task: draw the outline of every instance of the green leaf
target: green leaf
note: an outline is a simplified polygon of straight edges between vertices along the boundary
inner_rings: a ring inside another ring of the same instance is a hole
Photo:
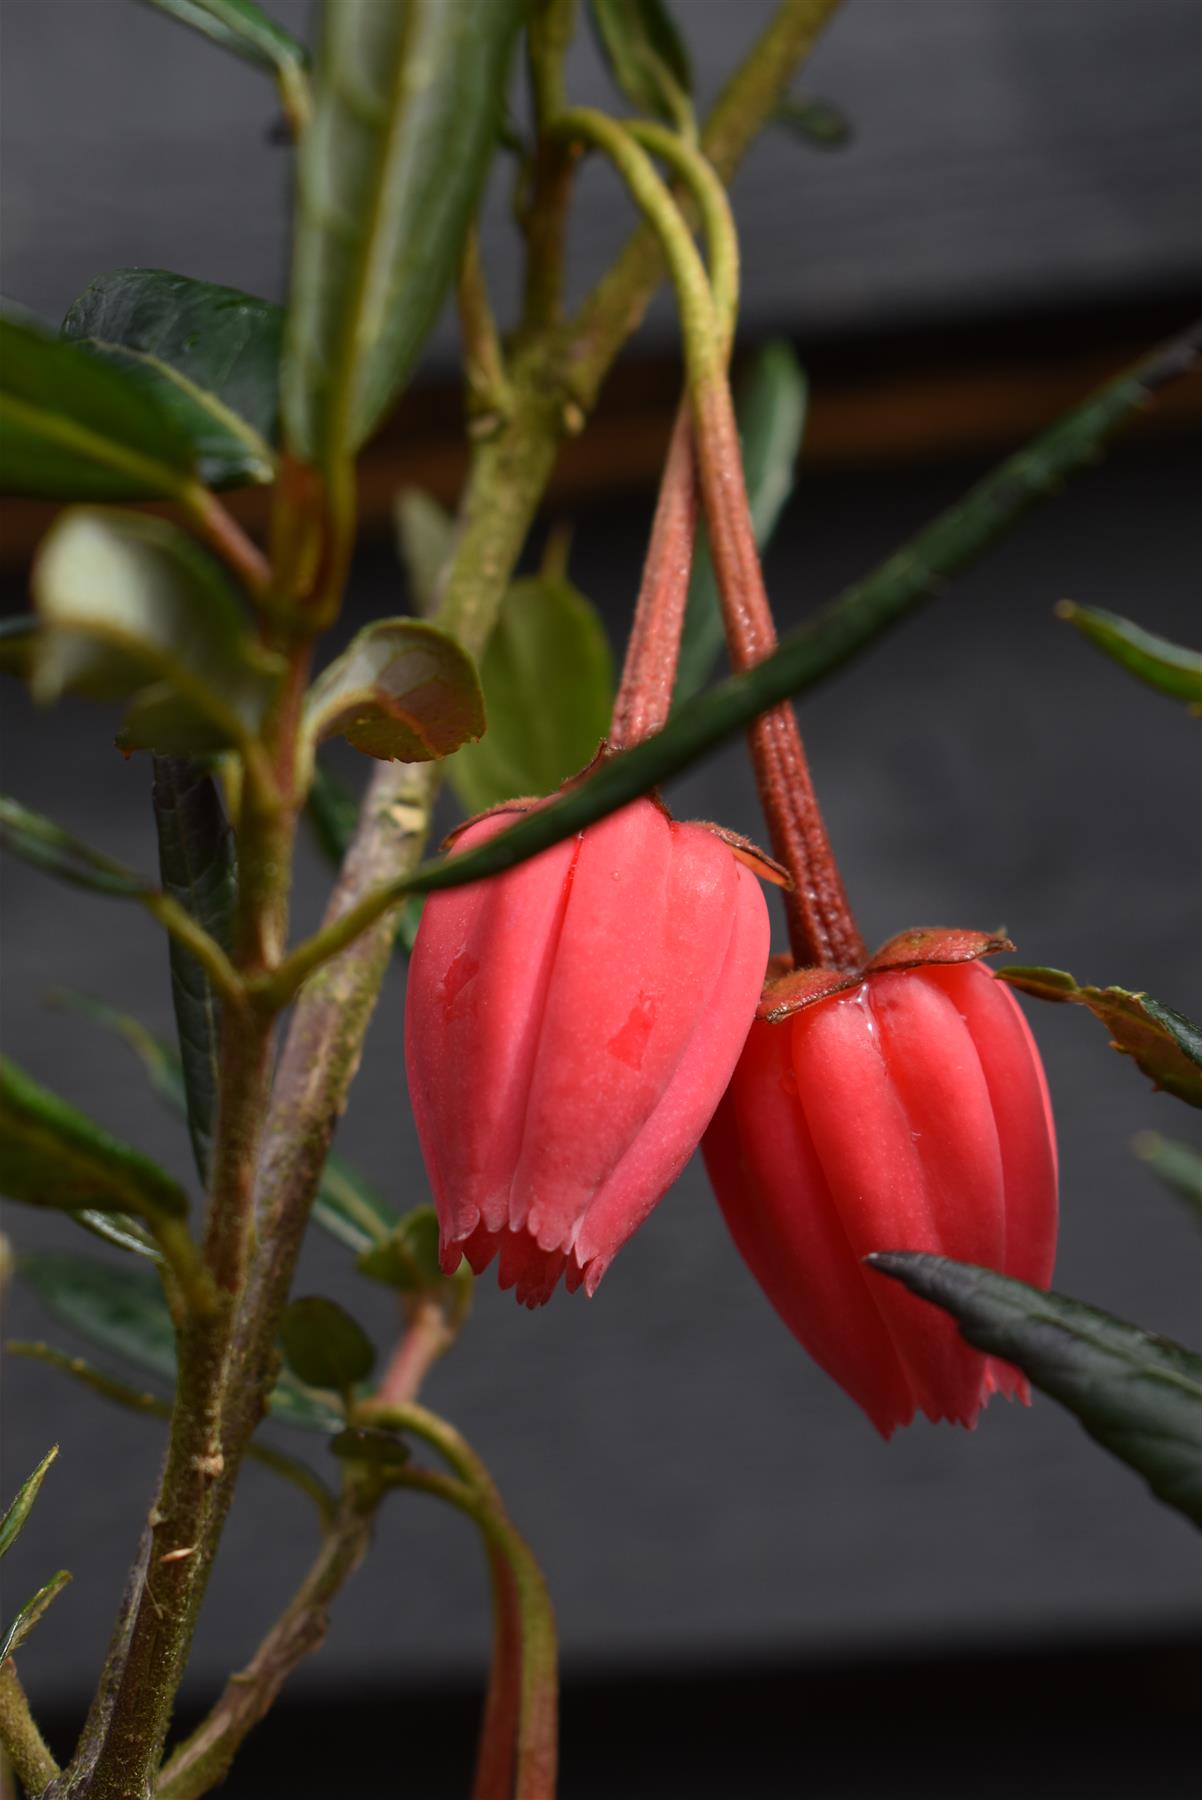
[[[353,1318],[335,1302],[323,1296],[309,1296],[294,1300],[286,1309],[280,1321],[280,1339],[287,1366],[307,1386],[346,1394],[369,1376],[376,1360],[372,1341]]]
[[[308,56],[305,48],[251,0],[149,0],[150,4],[207,37],[222,47],[261,67],[277,71],[304,67]]]
[[[18,1262],[18,1272],[53,1315],[96,1346],[125,1359],[173,1387],[176,1373],[174,1327],[156,1275],[140,1266],[102,1263],[65,1252],[26,1253]],[[281,1421],[324,1432],[339,1430],[343,1418],[322,1396],[312,1395],[285,1371],[268,1399],[270,1414]]]
[[[139,1152],[109,1136],[84,1115],[30,1079],[6,1059],[0,1058],[0,1193],[27,1203],[69,1211],[91,1208],[126,1213],[152,1222],[163,1217],[185,1217],[188,1209],[187,1197],[180,1185]]]
[[[790,97],[781,102],[773,115],[772,122],[813,147],[824,149],[842,149],[851,142],[854,134],[849,120],[837,107],[821,99],[804,97]]]
[[[738,386],[736,405],[752,524],[761,551],[768,544],[793,487],[796,464],[805,427],[808,388],[805,374],[787,342],[769,342],[759,353]],[[705,686],[723,650],[725,637],[718,587],[706,536],[702,530],[697,547],[686,612],[674,697],[677,706]]]
[[[161,1253],[153,1239],[135,1218],[127,1214],[115,1212],[104,1212],[87,1208],[71,1212],[73,1220],[96,1236],[120,1249],[155,1260],[161,1260]]]
[[[1186,701],[1193,712],[1202,712],[1202,654],[1175,644],[1118,615],[1065,600],[1056,607],[1057,616],[1072,623],[1085,638],[1137,678],[1165,694]]]
[[[54,1445],[23,1484],[0,1520],[0,1559],[4,1556],[18,1537],[31,1512],[43,1480],[47,1472],[59,1453],[59,1445]]]
[[[406,575],[411,598],[418,613],[429,619],[437,608],[440,577],[449,559],[454,533],[454,519],[430,496],[417,488],[407,488],[400,493],[394,504],[394,519],[398,550]]]
[[[679,126],[691,122],[692,75],[686,46],[663,0],[589,0],[589,13],[598,42],[616,87],[638,110]]]
[[[300,147],[292,292],[281,375],[285,441],[301,458],[325,467],[341,464],[364,442],[396,397],[446,296],[496,139],[515,34],[526,12],[526,0],[401,0],[382,6],[374,0],[326,0],[312,115]]]
[[[187,1111],[180,1058],[172,1047],[149,1030],[140,1020],[111,1006],[99,999],[73,990],[59,989],[50,994],[51,1004],[72,1010],[123,1040],[135,1054],[142,1065],[154,1091],[172,1109],[182,1115]]]
[[[313,1210],[313,1218],[333,1236],[354,1251],[361,1253],[384,1241],[399,1222],[398,1216],[381,1198],[364,1176],[336,1153],[331,1152],[327,1158]]]
[[[400,1467],[411,1461],[411,1453],[404,1442],[384,1431],[367,1428],[355,1427],[345,1429],[330,1440],[329,1447],[333,1454],[343,1460],[369,1464],[376,1467]]]
[[[311,742],[339,735],[359,751],[380,759],[419,762],[443,758],[483,732],[484,706],[474,662],[452,637],[427,623],[407,619],[379,620],[358,633],[346,651],[329,665],[314,684],[306,701],[304,729]]]
[[[1170,1189],[1187,1202],[1193,1212],[1202,1220],[1202,1152],[1196,1146],[1168,1139],[1153,1130],[1137,1133],[1133,1143],[1134,1151]]]
[[[902,1281],[911,1291],[951,1312],[966,1340],[979,1349],[1019,1365],[1037,1388],[1070,1409],[1091,1436],[1144,1477],[1157,1497],[1202,1526],[1202,1357],[1072,1298],[1040,1290],[985,1269],[919,1253],[883,1253],[868,1257],[871,1266]]]
[[[75,886],[115,896],[140,898],[156,891],[152,883],[115,860],[83,844],[44,816],[27,809],[11,798],[0,796],[0,843],[22,860]]]
[[[32,574],[40,625],[33,680],[34,697],[48,703],[70,689],[102,698],[134,698],[118,739],[124,749],[153,748],[168,752],[204,751],[241,743],[257,731],[276,694],[284,666],[280,658],[262,648],[248,633],[238,599],[215,563],[182,532],[162,519],[79,507],[61,515],[43,541]]]
[[[284,323],[283,308],[241,292],[160,270],[123,268],[97,277],[72,305],[63,322],[62,333],[129,372],[175,420],[194,448],[199,472],[206,485],[217,488],[274,480],[279,401],[279,366]]]
[[[439,1223],[433,1206],[424,1206],[415,1209],[397,1223],[388,1237],[362,1252],[356,1261],[360,1272],[403,1293],[411,1293],[440,1288],[456,1278],[444,1275],[439,1262]]]
[[[37,324],[6,312],[0,316],[0,492],[18,496],[104,501],[180,497],[196,485],[193,446],[173,415],[136,378],[80,345],[64,341]]]
[[[447,775],[469,815],[516,796],[546,795],[590,762],[607,730],[613,695],[613,671],[608,643],[598,613],[575,587],[561,576],[542,575],[515,582],[505,595],[480,667],[487,729],[481,741],[461,751],[447,764]]]
[[[22,1606],[11,1625],[0,1640],[0,1664],[15,1653],[28,1637],[52,1603],[73,1578],[68,1570],[60,1570]]]
[[[153,795],[162,886],[227,952],[231,948],[237,885],[234,839],[213,774],[194,762],[159,756],[154,759]],[[203,1182],[207,1179],[219,1084],[220,1003],[204,968],[174,936],[169,941],[171,981],[190,1136],[197,1169]]]
[[[1050,968],[1011,965],[997,970],[998,976],[1026,994],[1045,1001],[1077,1003],[1086,1007],[1109,1029],[1114,1049],[1130,1055],[1155,1086],[1194,1106],[1202,1107],[1202,1030],[1189,1019],[1152,999],[1148,994],[1115,987],[1080,986],[1070,973]]]

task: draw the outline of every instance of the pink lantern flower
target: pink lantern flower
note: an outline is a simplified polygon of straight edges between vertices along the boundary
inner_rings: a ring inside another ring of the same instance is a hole
[[[858,975],[805,969],[770,984],[731,1083],[703,1142],[707,1168],[735,1242],[777,1313],[818,1363],[849,1393],[886,1437],[921,1411],[972,1427],[992,1392],[1030,1399],[1021,1371],[966,1345],[950,1317],[873,1272],[862,1259],[873,1250],[927,1251],[991,1268],[1040,1287],[1051,1281],[1057,1226],[1057,1155],[1048,1091],[1037,1049],[1013,994],[977,960],[941,961],[938,956],[1001,947],[977,933],[929,933],[897,938]]]
[[[767,963],[770,923],[760,886],[733,841],[703,825],[673,822],[660,805],[644,798],[499,877],[434,894],[425,908],[410,964],[406,1017],[406,1060],[412,1105],[441,1226],[441,1265],[451,1273],[464,1255],[477,1273],[498,1256],[500,1285],[530,1307],[546,1302],[559,1279],[592,1295],[615,1254],[679,1175],[719,1102],[754,1017]],[[456,840],[458,850],[482,844],[510,821],[494,813],[471,823]]]

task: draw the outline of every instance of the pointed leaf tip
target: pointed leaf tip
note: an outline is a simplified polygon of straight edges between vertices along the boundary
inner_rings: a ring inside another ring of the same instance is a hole
[[[1157,1497],[1202,1527],[1202,1357],[1078,1300],[1038,1289],[986,1269],[922,1253],[884,1252],[867,1256],[868,1265],[953,1315],[968,1343],[1021,1367],[1034,1385],[1071,1411],[1090,1435],[1145,1479]]]
[[[0,1521],[0,1557],[4,1556],[16,1540],[28,1519],[46,1474],[59,1453],[59,1445],[52,1446],[39,1464],[22,1485]]]

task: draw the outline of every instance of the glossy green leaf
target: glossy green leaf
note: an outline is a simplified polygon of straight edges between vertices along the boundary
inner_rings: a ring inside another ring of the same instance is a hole
[[[1175,644],[1118,615],[1065,600],[1055,609],[1059,617],[1073,624],[1084,637],[1135,677],[1163,693],[1187,702],[1193,711],[1202,713],[1202,653]]]
[[[1080,986],[1071,974],[1057,969],[1011,965],[998,970],[997,975],[1025,993],[1044,1001],[1082,1004],[1102,1022],[1111,1034],[1113,1048],[1130,1055],[1157,1087],[1194,1106],[1202,1107],[1202,1028],[1144,993],[1113,987]]]
[[[45,1476],[59,1452],[59,1445],[54,1445],[22,1485],[0,1520],[0,1559],[4,1556],[18,1537],[30,1514]]]
[[[1202,1220],[1202,1151],[1197,1146],[1168,1139],[1153,1130],[1136,1134],[1133,1144],[1136,1154],[1146,1163],[1162,1182],[1186,1202],[1198,1218]]]
[[[32,575],[40,625],[33,680],[34,697],[49,703],[68,690],[105,698],[133,698],[118,740],[125,749],[152,748],[170,753],[208,750],[242,742],[257,730],[278,689],[283,661],[260,646],[247,630],[238,598],[215,563],[183,533],[163,519],[80,507],[62,514],[43,541]]]
[[[472,658],[447,634],[430,624],[409,619],[379,620],[358,633],[347,650],[330,664],[314,684],[306,701],[304,730],[312,743],[340,735],[362,752],[380,759],[419,762],[442,758],[480,735],[484,728],[484,704]]]
[[[86,1208],[71,1212],[73,1220],[94,1235],[122,1250],[156,1261],[161,1260],[161,1253],[154,1240],[137,1219],[128,1214],[117,1212],[107,1212]]]
[[[887,1253],[868,1257],[870,1265],[902,1281],[911,1291],[951,1312],[968,1343],[1020,1366],[1034,1385],[1071,1410],[1091,1436],[1144,1477],[1157,1497],[1202,1526],[1202,1357],[1077,1300],[1040,1290],[988,1270],[921,1253]]]
[[[13,1200],[69,1211],[91,1208],[113,1210],[149,1220],[186,1216],[188,1203],[185,1191],[150,1159],[108,1135],[84,1115],[30,1079],[6,1059],[0,1058],[0,1191]]]
[[[454,533],[454,519],[430,496],[415,487],[402,490],[393,507],[398,551],[406,574],[411,599],[417,612],[427,618],[433,615],[437,607],[440,578],[449,559]]]
[[[375,1362],[375,1349],[370,1339],[349,1313],[335,1302],[321,1295],[295,1299],[286,1309],[280,1321],[280,1340],[287,1365],[305,1385],[346,1394],[370,1375]]]
[[[411,1454],[407,1445],[401,1440],[385,1431],[368,1428],[355,1427],[345,1429],[330,1440],[329,1447],[333,1454],[343,1460],[369,1464],[376,1467],[400,1467],[410,1462]]]
[[[301,142],[291,301],[281,378],[285,441],[303,459],[327,467],[340,464],[366,439],[397,396],[447,293],[496,139],[512,47],[527,4],[521,0],[327,0],[315,80],[313,116]]]
[[[424,1206],[415,1209],[398,1222],[388,1237],[360,1254],[356,1263],[360,1272],[403,1293],[412,1293],[440,1287],[449,1279],[442,1271],[439,1260],[439,1223],[433,1206]]]
[[[580,592],[562,576],[541,575],[515,582],[506,593],[480,666],[487,728],[481,741],[459,752],[447,765],[447,775],[469,815],[516,796],[547,795],[590,762],[608,728],[613,696],[613,671],[609,647],[600,617]]]
[[[259,66],[275,70],[303,67],[307,59],[306,48],[251,0],[148,0],[159,10],[194,29],[222,47]]]
[[[101,1349],[124,1358],[174,1388],[176,1368],[174,1330],[157,1276],[142,1266],[109,1264],[61,1252],[26,1253],[18,1262],[18,1275],[33,1289],[52,1315]],[[343,1422],[341,1414],[320,1395],[312,1395],[285,1370],[269,1398],[270,1415],[284,1422],[323,1432],[339,1430]]]
[[[241,292],[160,270],[123,268],[97,277],[72,305],[63,322],[62,333],[126,370],[171,414],[193,447],[202,479],[212,488],[274,480],[279,401],[279,368],[284,322],[283,308]]]
[[[768,544],[793,487],[796,465],[805,428],[808,394],[806,377],[789,344],[772,341],[761,350],[737,386],[736,406],[751,517],[760,551]],[[720,598],[704,528],[699,535],[688,599],[673,703],[680,703],[705,687],[722,653],[725,640]]]
[[[846,147],[852,140],[853,134],[850,121],[837,107],[821,99],[804,97],[790,97],[781,102],[773,115],[773,122],[809,145],[822,149],[838,149]]]
[[[227,952],[231,948],[237,885],[235,844],[215,778],[206,768],[187,760],[156,756],[152,791],[162,886]],[[220,1001],[202,964],[173,936],[169,941],[171,981],[190,1136],[197,1169],[203,1182],[207,1177],[219,1086]]]
[[[687,124],[691,119],[692,74],[687,49],[664,0],[589,0],[589,14],[601,49],[616,87],[641,112],[661,118],[671,124]]]
[[[178,497],[195,484],[193,445],[172,414],[132,375],[80,345],[65,341],[34,322],[7,314],[0,316],[0,493],[66,500],[122,500]]]
[[[358,821],[359,804],[354,795],[318,763],[315,767],[306,809],[306,815],[321,851],[335,868],[340,866],[349,848]],[[406,955],[412,951],[424,904],[423,896],[416,895],[404,900],[399,917],[396,934],[396,946]]]
[[[0,1639],[0,1664],[15,1653],[25,1641],[53,1602],[73,1578],[68,1570],[60,1570],[22,1606],[13,1621]]]
[[[152,883],[117,861],[85,845],[44,816],[27,809],[11,798],[0,796],[0,844],[22,860],[73,885],[114,896],[139,898],[155,891]]]

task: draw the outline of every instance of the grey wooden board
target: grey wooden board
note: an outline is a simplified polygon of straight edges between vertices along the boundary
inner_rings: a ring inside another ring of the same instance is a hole
[[[736,1256],[696,1165],[618,1258],[593,1302],[561,1295],[532,1315],[484,1278],[464,1345],[433,1374],[428,1397],[476,1442],[547,1568],[569,1660],[657,1660],[940,1647],[1191,1630],[1196,1613],[1197,1537],[1051,1403],[991,1408],[974,1435],[919,1423],[887,1445],[781,1328]],[[1024,957],[1139,988],[1202,1017],[1197,919],[1198,728],[1179,707],[1130,682],[1051,616],[1061,594],[1126,612],[1181,640],[1196,634],[1195,471],[1183,450],[1128,448],[1039,513],[995,557],[803,709],[816,778],[868,941],[923,921],[1009,927]],[[1201,1240],[1183,1210],[1130,1155],[1131,1135],[1148,1126],[1197,1141],[1199,1115],[1155,1093],[1079,1009],[1031,1006],[1057,1106],[1063,1154],[1064,1224],[1057,1278],[1064,1290],[1196,1344]],[[7,1611],[64,1563],[77,1577],[21,1658],[40,1703],[81,1696],[93,1678],[162,1447],[161,1427],[103,1406],[51,1371],[14,1362],[5,1374],[5,1488],[11,1491],[55,1439],[63,1451],[3,1577]],[[44,1005],[51,987],[84,987],[171,1031],[166,955],[153,923],[119,903],[90,898],[13,864],[5,875],[3,1037],[30,1070],[190,1179],[183,1131],[160,1112],[122,1048]],[[416,1498],[399,1498],[382,1523],[372,1561],[338,1604],[327,1648],[296,1682],[364,1692],[482,1668],[488,1631],[483,1560],[465,1522]],[[113,710],[78,703],[38,715],[8,689],[4,787],[137,866],[154,867],[147,766],[108,749]],[[807,478],[769,559],[769,580],[787,623],[861,572],[961,490],[975,470],[946,468]],[[247,1657],[315,1547],[306,1502],[260,1470],[249,1468],[202,1621],[190,1691],[198,1699]],[[401,1207],[426,1197],[402,1077],[402,979],[393,972],[338,1141]],[[578,521],[572,572],[619,637],[629,613],[651,503],[598,506]],[[760,834],[753,791],[737,747],[676,786],[677,811]],[[388,1295],[351,1274],[347,1252],[315,1233],[297,1289],[335,1293],[384,1341],[394,1321]],[[8,1206],[5,1229],[21,1242],[104,1250],[57,1218]],[[398,605],[397,576],[383,551],[363,569],[353,622]],[[302,862],[296,929],[313,926],[329,880],[308,852]],[[44,1311],[16,1290],[6,1333],[47,1331]],[[312,1440],[276,1430],[297,1451]]]
[[[809,331],[870,327],[1002,306],[1138,294],[1202,276],[1197,180],[1202,164],[1202,10],[1187,0],[848,0],[820,48],[803,86],[843,105],[856,123],[857,140],[845,153],[821,155],[775,132],[754,151],[739,189],[749,326]],[[275,296],[284,292],[289,152],[265,142],[276,112],[269,81],[152,10],[125,0],[4,0],[3,282],[6,293],[54,319],[98,270],[128,264],[162,266]],[[676,0],[675,12],[692,40],[701,94],[710,97],[773,9],[769,0]],[[584,174],[572,236],[575,293],[621,239],[631,214],[614,176],[591,164]],[[510,304],[518,268],[505,173],[495,179],[485,222],[486,259],[498,298]],[[570,92],[581,101],[615,104],[587,32],[572,55]],[[303,34],[310,9],[296,0],[276,0],[275,13]],[[454,350],[454,326],[444,319],[431,353],[445,362]],[[652,327],[663,338],[671,313],[661,301]]]

